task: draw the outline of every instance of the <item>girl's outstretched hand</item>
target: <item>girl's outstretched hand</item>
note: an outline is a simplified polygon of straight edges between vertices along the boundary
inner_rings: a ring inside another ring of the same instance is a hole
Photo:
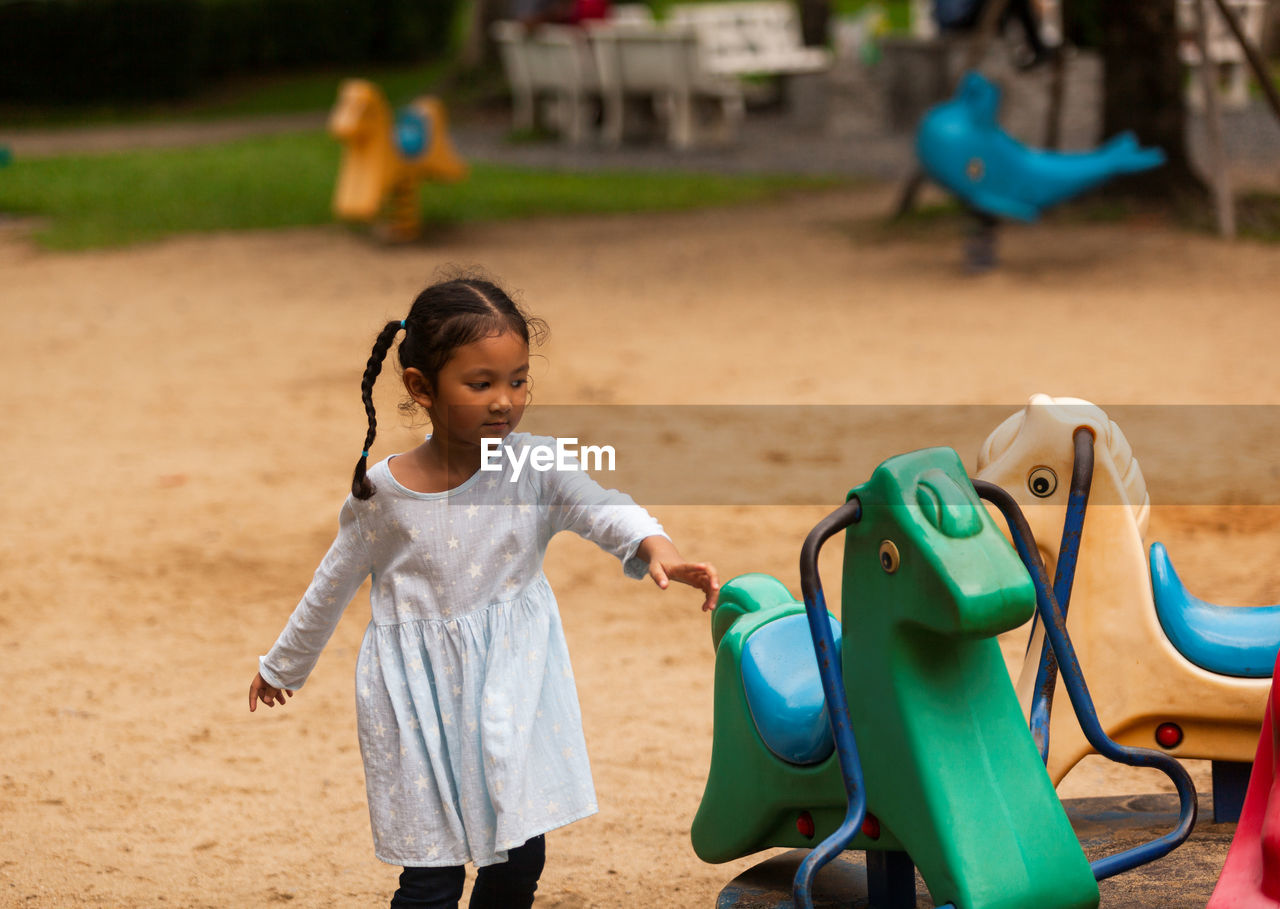
[[[259,673],[255,673],[249,692],[249,708],[251,712],[255,711],[257,703],[260,699],[267,707],[274,707],[277,702],[282,706],[286,703],[286,697],[292,697],[294,691],[286,689],[280,689],[266,683]]]
[[[665,537],[655,536],[644,539],[636,553],[649,562],[649,575],[660,589],[666,590],[672,580],[700,589],[706,595],[701,609],[708,612],[714,608],[720,585],[715,567],[708,562],[692,563],[684,560],[671,542]]]

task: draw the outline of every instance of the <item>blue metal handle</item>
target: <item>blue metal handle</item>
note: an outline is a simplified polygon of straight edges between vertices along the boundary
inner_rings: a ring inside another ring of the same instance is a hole
[[[836,649],[817,566],[818,553],[827,539],[861,519],[861,503],[854,497],[814,527],[803,544],[800,559],[801,585],[820,675],[847,798],[846,816],[838,829],[809,853],[799,867],[793,882],[793,901],[797,909],[813,909],[812,894],[813,879],[820,869],[848,847],[861,828],[866,815],[866,802],[862,771],[842,677],[839,655]]]
[[[1094,468],[1094,434],[1089,428],[1081,426],[1073,434],[1074,457],[1072,478],[1053,585],[1054,595],[1065,617],[1068,611]],[[1029,726],[1044,763],[1048,764],[1051,709],[1058,672],[1058,666],[1047,634],[1042,647],[1029,713]],[[1036,626],[1033,620],[1032,635]]]
[[[803,544],[800,559],[801,585],[808,619],[847,799],[846,815],[838,829],[810,852],[800,865],[793,882],[793,905],[798,909],[813,909],[812,892],[813,881],[820,869],[846,849],[861,829],[866,815],[866,802],[864,781],[842,676],[842,669],[832,633],[817,563],[821,548],[830,537],[859,521],[861,517],[861,503],[855,496],[813,528]],[[952,903],[945,903],[936,909],[956,909]]]
[[[1066,619],[1051,590],[1030,529],[1015,500],[1001,487],[975,479],[973,485],[980,496],[996,505],[1009,525],[1014,544],[1035,585],[1038,611],[1053,649],[1078,720],[1088,741],[1100,755],[1126,765],[1159,769],[1169,777],[1178,792],[1180,804],[1178,825],[1171,832],[1139,846],[1092,862],[1091,867],[1097,880],[1102,880],[1164,856],[1185,841],[1194,826],[1197,814],[1196,790],[1186,769],[1173,757],[1150,749],[1121,746],[1107,736],[1100,723],[1079,662],[1067,632]]]

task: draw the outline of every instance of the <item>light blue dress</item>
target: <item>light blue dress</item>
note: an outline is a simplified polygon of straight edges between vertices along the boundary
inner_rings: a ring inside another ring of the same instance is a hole
[[[368,471],[377,493],[366,502],[350,497],[340,511],[339,533],[277,642],[259,662],[262,679],[279,688],[300,689],[362,580],[372,574],[371,617],[358,657],[356,681],[358,724],[376,855],[384,862],[403,866],[490,865],[506,860],[506,852],[535,836],[597,812],[574,680],[556,601],[541,566],[549,539],[560,530],[574,531],[619,558],[628,577],[644,577],[648,565],[634,555],[644,537],[663,534],[661,525],[627,495],[603,488],[579,469],[534,470],[527,461],[518,475],[506,456],[499,472],[478,472],[458,487],[442,493],[417,493],[397,484],[384,460]],[[555,444],[552,439],[513,432],[503,443],[508,449]]]

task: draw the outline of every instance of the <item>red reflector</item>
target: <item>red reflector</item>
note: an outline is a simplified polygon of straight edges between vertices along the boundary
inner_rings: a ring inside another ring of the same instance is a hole
[[[1155,735],[1155,739],[1160,746],[1167,749],[1171,749],[1176,747],[1182,743],[1183,739],[1183,732],[1177,724],[1168,722],[1159,725],[1156,730]]]
[[[880,823],[875,815],[868,813],[865,818],[861,828],[863,833],[873,840],[880,838]]]
[[[815,824],[811,814],[807,811],[802,811],[797,818],[796,823],[797,831],[803,836],[807,838],[812,838],[815,834]]]

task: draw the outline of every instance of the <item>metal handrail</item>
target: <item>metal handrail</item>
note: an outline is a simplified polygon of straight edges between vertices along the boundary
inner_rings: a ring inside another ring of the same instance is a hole
[[[812,909],[812,882],[819,870],[847,848],[860,830],[866,815],[866,802],[863,776],[843,682],[840,654],[836,648],[817,565],[820,549],[829,538],[859,521],[861,517],[861,503],[855,495],[816,525],[807,537],[801,549],[800,572],[802,591],[847,799],[847,808],[844,820],[834,833],[818,844],[801,863],[793,881],[793,901],[798,909]]]
[[[1053,591],[1064,616],[1068,611],[1094,469],[1094,432],[1082,425],[1073,432],[1074,459],[1071,484],[1055,573]],[[1043,641],[1029,713],[1029,726],[1043,761],[1048,764],[1051,710],[1058,672],[1057,661],[1047,636]],[[1032,636],[1039,618],[1038,612],[1032,625]]]
[[[1180,803],[1178,823],[1172,831],[1149,842],[1090,863],[1096,879],[1102,880],[1164,856],[1185,841],[1194,826],[1198,811],[1196,791],[1189,774],[1174,757],[1150,749],[1122,746],[1110,739],[1101,725],[1066,627],[1066,618],[1049,586],[1046,573],[1027,522],[1013,497],[1002,488],[981,480],[972,480],[979,496],[991,502],[1000,510],[1009,526],[1016,550],[1030,573],[1036,590],[1037,607],[1078,720],[1087,740],[1098,753],[1114,761],[1132,766],[1159,769],[1168,776],[1176,788]]]

